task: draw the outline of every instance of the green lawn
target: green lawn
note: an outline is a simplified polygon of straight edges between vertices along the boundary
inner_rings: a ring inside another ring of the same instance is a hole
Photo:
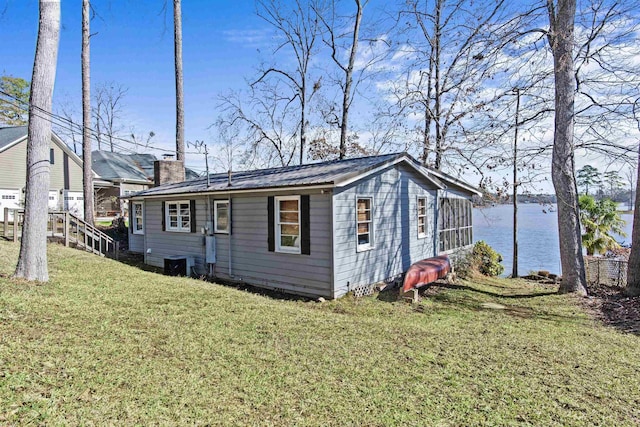
[[[600,326],[583,312],[575,298],[550,294],[551,288],[537,288],[522,281],[493,280],[446,290],[421,302],[419,306],[393,301],[384,294],[357,300],[349,297],[324,303],[278,300],[196,280],[167,277],[59,246],[49,246],[51,283],[42,286],[10,280],[19,245],[0,241],[0,424],[111,425],[358,425],[637,425],[640,421],[640,338]],[[484,308],[482,303],[503,304],[507,310]]]

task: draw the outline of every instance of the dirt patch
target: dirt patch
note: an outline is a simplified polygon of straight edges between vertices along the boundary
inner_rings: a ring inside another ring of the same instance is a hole
[[[600,285],[590,285],[588,291],[590,296],[584,300],[585,305],[594,316],[602,321],[606,324],[614,327],[624,332],[640,335],[640,297],[629,297],[623,294],[623,288]]]

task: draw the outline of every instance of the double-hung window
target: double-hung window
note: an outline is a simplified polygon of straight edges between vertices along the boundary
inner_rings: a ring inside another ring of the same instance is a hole
[[[301,253],[300,246],[300,196],[282,196],[280,197],[275,197],[275,229],[276,251],[280,252],[295,253],[297,254]]]
[[[216,200],[214,203],[214,233],[229,233],[229,227],[230,223],[229,219],[230,215],[229,208],[229,200]]]
[[[427,233],[427,199],[424,197],[418,197],[417,202],[417,216],[418,234],[418,238],[422,238],[426,237]]]
[[[373,199],[370,197],[358,197],[356,205],[357,215],[356,213],[357,236],[357,250],[359,251],[373,248]]]
[[[144,234],[143,217],[143,204],[139,202],[132,202],[132,213],[131,217],[132,223],[132,230],[133,234]]]
[[[166,202],[165,212],[166,228],[167,231],[185,232],[191,232],[191,216],[190,201],[179,201],[171,202]]]

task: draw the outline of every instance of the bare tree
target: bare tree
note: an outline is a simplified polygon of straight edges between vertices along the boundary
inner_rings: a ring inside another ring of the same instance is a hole
[[[83,173],[83,187],[84,219],[90,224],[94,224],[94,201],[92,159],[91,130],[91,106],[90,83],[90,6],[89,0],[82,0],[82,47],[81,51],[82,85],[82,101],[83,129],[82,133]]]
[[[48,281],[47,252],[47,210],[42,208],[47,206],[50,174],[49,151],[51,140],[51,123],[49,119],[52,111],[52,101],[60,32],[60,1],[39,0],[39,24],[29,106],[28,140],[27,149],[27,173],[24,220],[20,251],[15,273],[15,277],[44,282]]]
[[[296,105],[289,102],[289,97],[280,95],[287,90],[281,88],[282,82],[276,81],[271,84],[261,84],[248,95],[243,97],[241,93],[230,93],[220,98],[222,114],[218,121],[220,128],[230,127],[234,129],[243,141],[245,146],[245,157],[253,159],[248,163],[258,167],[287,166],[292,163],[298,148],[298,142],[297,133],[290,130],[297,128],[298,124]]]
[[[576,84],[574,62],[574,24],[576,9],[576,0],[547,0],[547,5],[550,25],[548,35],[548,40],[554,59],[555,93],[555,116],[554,139],[552,159],[552,179],[558,201],[558,222],[560,246],[560,254],[563,278],[559,291],[563,293],[577,293],[586,296],[586,280],[582,251],[577,188],[575,175],[574,152],[574,108]]]
[[[183,84],[182,49],[182,27],[181,0],[173,0],[174,22],[174,49],[176,93],[176,160],[180,161],[184,161],[184,108]]]
[[[420,145],[420,157],[423,163],[438,169],[442,168],[446,153],[450,152],[451,164],[455,160],[466,162],[473,156],[478,163],[477,149],[482,142],[491,140],[495,144],[495,105],[502,100],[512,98],[512,87],[526,88],[522,83],[497,86],[493,81],[498,75],[506,80],[510,64],[504,50],[518,39],[525,22],[532,19],[533,12],[515,13],[504,0],[492,2],[478,2],[467,0],[446,1],[442,0],[410,0],[398,14],[398,39],[405,37],[406,41],[399,46],[397,56],[405,59],[406,68],[389,86],[390,95],[395,99],[397,114],[415,122],[416,135]],[[485,133],[479,138],[477,133]]]
[[[76,122],[77,112],[70,99],[68,98],[57,104],[57,108],[56,115],[60,117],[60,123],[53,123],[53,128],[56,133],[66,139],[67,146],[70,143],[75,154],[79,154],[82,148],[78,149],[78,145],[81,145],[82,141],[82,126]]]
[[[120,84],[113,82],[101,83],[96,88],[96,93],[94,99],[93,118],[95,122],[96,130],[95,135],[98,147],[98,151],[102,149],[101,145],[103,141],[107,143],[111,152],[115,151],[114,139],[123,128],[122,123],[123,101],[129,89]]]
[[[358,43],[363,12],[363,8],[367,1],[363,2],[360,0],[354,0],[356,8],[353,20],[353,30],[351,36],[351,43],[349,49],[349,55],[347,65],[343,64],[341,59],[338,56],[338,51],[336,39],[336,33],[337,29],[330,25],[326,25],[330,39],[331,56],[336,65],[344,72],[344,82],[342,94],[343,95],[342,104],[342,112],[339,124],[340,130],[339,158],[342,159],[346,156],[347,144],[348,118],[349,111],[352,101],[352,91],[354,67],[356,57],[358,50]]]
[[[251,84],[254,89],[260,84],[271,85],[277,84],[282,88],[288,88],[288,94],[283,96],[282,102],[295,103],[299,109],[297,126],[290,131],[297,134],[299,138],[299,164],[304,163],[307,140],[307,130],[309,122],[309,106],[311,99],[321,86],[321,78],[314,79],[311,73],[311,62],[317,52],[317,41],[321,34],[322,29],[317,15],[324,10],[324,5],[321,0],[296,0],[289,9],[276,0],[258,1],[258,15],[275,29],[279,41],[273,53],[284,57],[291,56],[295,65],[295,69],[290,69],[280,66],[266,66],[257,80]],[[281,63],[287,63],[282,59]]]

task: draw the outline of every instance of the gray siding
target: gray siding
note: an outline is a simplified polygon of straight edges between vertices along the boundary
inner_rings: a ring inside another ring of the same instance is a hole
[[[205,274],[204,260],[205,254],[204,237],[199,230],[206,225],[207,206],[205,198],[201,196],[189,198],[196,200],[196,221],[197,229],[196,233],[162,231],[162,220],[163,216],[161,200],[145,200],[144,215],[145,220],[144,249],[145,263],[159,267],[164,267],[164,258],[173,255],[193,256],[195,261],[197,274]],[[189,200],[187,197],[168,199],[167,201],[175,200],[176,201]]]
[[[144,244],[145,236],[140,234],[132,234],[130,230],[129,233],[129,246],[128,250],[131,252],[136,253],[143,253],[144,251]]]
[[[310,237],[311,251],[310,255],[269,252],[267,239],[268,235],[267,201],[269,196],[290,195],[295,193],[273,193],[248,196],[232,196],[232,232],[230,236],[225,234],[216,234],[217,262],[215,266],[216,276],[246,282],[254,285],[283,290],[306,295],[331,297],[331,195],[318,192],[306,192],[294,194],[310,194]],[[231,275],[229,269],[229,241],[231,241]]]
[[[399,166],[381,171],[336,193],[333,199],[334,221],[334,297],[340,297],[350,290],[360,286],[369,285],[398,275],[407,270],[412,263],[435,255],[435,237],[434,232],[436,191],[429,182],[410,168]],[[373,196],[373,249],[357,252],[356,227],[356,200],[358,196]],[[427,197],[427,236],[418,238],[417,213],[417,197]]]
[[[305,295],[332,297],[331,214],[331,194],[322,194],[318,191],[294,194],[310,194],[310,233],[311,255],[277,253],[268,251],[267,236],[267,201],[269,195],[289,195],[293,193],[273,193],[232,197],[232,235],[216,234],[216,254],[215,275],[221,278],[245,282],[253,285],[284,290]],[[166,255],[189,255],[195,258],[198,273],[206,274],[204,238],[201,233],[162,232],[161,200],[146,199],[145,204],[145,227],[144,242],[145,262],[162,268]],[[206,225],[212,229],[213,214],[207,205],[208,199],[201,196],[195,199],[198,230]],[[130,234],[130,244],[136,239]],[[229,259],[231,255],[231,272],[229,268]],[[231,254],[228,249],[231,241]],[[184,198],[170,200],[186,200]]]
[[[142,201],[143,205],[143,231],[145,234],[136,234],[132,233],[131,224],[129,224],[128,239],[129,248],[127,249],[131,252],[138,253],[144,253],[145,249],[146,219],[146,203]]]

